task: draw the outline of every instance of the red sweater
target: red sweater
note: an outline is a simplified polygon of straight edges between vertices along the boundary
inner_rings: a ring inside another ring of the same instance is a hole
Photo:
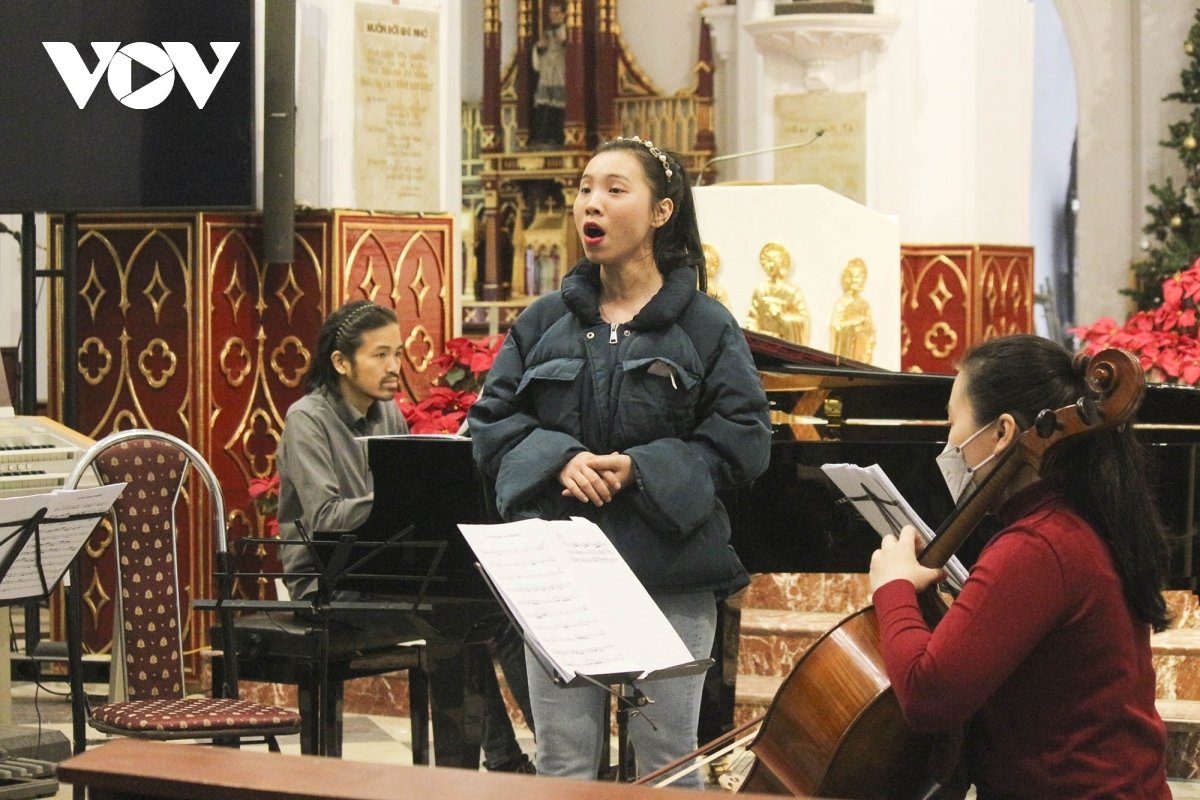
[[[970,719],[966,768],[980,798],[1170,798],[1165,771],[1166,730],[1155,708],[1155,674],[1151,658],[1149,626],[1132,618],[1108,549],[1089,525],[1066,507],[1045,480],[1018,493],[999,510],[1005,528],[986,545],[956,601],[932,633],[923,622],[912,584],[904,580],[890,581],[874,593],[888,675],[907,721],[918,731],[945,731]]]

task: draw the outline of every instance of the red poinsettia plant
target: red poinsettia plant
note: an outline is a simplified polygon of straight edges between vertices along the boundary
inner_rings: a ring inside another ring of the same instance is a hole
[[[252,479],[248,485],[248,493],[260,515],[264,518],[264,532],[266,536],[278,536],[278,523],[277,519],[280,485],[280,476],[276,473],[270,476]]]
[[[504,339],[503,334],[478,340],[462,337],[449,340],[445,346],[445,352],[433,359],[431,365],[437,374],[428,396],[416,404],[397,394],[397,402],[413,434],[432,434],[457,433],[466,417],[468,409],[475,402]]]
[[[1092,325],[1074,328],[1069,331],[1079,337],[1085,352],[1091,355],[1109,347],[1127,350],[1137,356],[1150,381],[1183,384],[1195,386],[1200,379],[1200,314],[1200,257],[1188,269],[1166,279],[1162,285],[1163,302],[1158,308],[1135,312],[1121,327],[1111,318],[1102,318]]]

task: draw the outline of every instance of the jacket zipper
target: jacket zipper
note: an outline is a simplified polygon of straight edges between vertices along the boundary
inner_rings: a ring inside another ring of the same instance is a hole
[[[610,333],[609,344],[614,345],[618,344],[618,338],[617,334],[618,328],[618,323],[614,322],[610,324]]]

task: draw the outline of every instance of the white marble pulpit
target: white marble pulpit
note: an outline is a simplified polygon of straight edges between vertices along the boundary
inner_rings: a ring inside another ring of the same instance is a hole
[[[810,316],[808,346],[831,351],[830,328],[837,302],[844,296],[842,277],[848,262],[859,258],[866,264],[867,278],[860,296],[869,303],[877,337],[871,364],[894,370],[900,370],[901,310],[900,236],[896,221],[819,185],[719,185],[694,188],[702,241],[716,251],[721,265],[713,280],[728,292],[730,307],[738,321],[745,325],[755,289],[769,279],[758,257],[765,244],[781,244],[790,256],[790,270],[785,279],[801,288]]]

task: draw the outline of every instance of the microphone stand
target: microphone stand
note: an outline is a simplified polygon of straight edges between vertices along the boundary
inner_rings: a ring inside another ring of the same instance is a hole
[[[806,141],[792,143],[750,151],[746,151],[719,156],[711,158],[704,163],[698,172],[698,180],[702,180],[709,167],[717,163],[754,155],[758,155],[803,147],[813,144],[825,133],[825,129],[818,129],[812,138]]]

